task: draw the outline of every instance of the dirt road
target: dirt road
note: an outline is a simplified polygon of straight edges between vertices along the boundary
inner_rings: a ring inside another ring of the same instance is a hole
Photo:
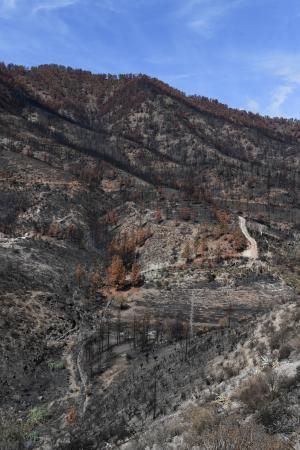
[[[258,257],[258,248],[256,240],[250,236],[246,225],[246,221],[244,217],[239,216],[239,225],[242,232],[247,240],[249,244],[249,245],[248,249],[243,252],[242,255],[249,258],[253,259],[257,259]]]

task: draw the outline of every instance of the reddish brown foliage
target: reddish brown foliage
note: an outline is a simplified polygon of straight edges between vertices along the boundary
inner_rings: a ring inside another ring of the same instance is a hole
[[[137,247],[140,247],[144,245],[146,241],[152,234],[151,230],[147,227],[145,228],[139,228],[126,233],[122,234],[119,238],[112,241],[110,247],[110,252],[113,254],[117,254],[124,258],[136,251]]]
[[[222,224],[228,224],[230,220],[230,214],[228,212],[220,210],[216,208],[214,208],[214,213],[218,222]]]
[[[123,261],[119,255],[114,255],[112,258],[112,262],[109,268],[108,269],[108,275],[109,283],[113,286],[119,289],[123,288],[125,284],[126,271],[125,268]]]
[[[131,283],[132,285],[137,287],[141,285],[143,281],[143,277],[141,273],[139,265],[136,263],[134,263],[132,267],[132,270],[130,276]]]

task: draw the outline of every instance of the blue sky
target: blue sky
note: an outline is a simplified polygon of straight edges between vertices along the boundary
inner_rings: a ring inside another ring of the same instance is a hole
[[[161,79],[189,94],[197,94],[215,98],[231,106],[271,115],[300,118],[300,0],[0,0],[0,60],[29,66],[47,63],[54,63],[83,68],[98,73],[146,73]]]

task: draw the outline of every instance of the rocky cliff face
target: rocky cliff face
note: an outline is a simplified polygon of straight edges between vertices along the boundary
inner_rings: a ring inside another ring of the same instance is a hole
[[[231,390],[242,378],[252,374],[247,359],[237,368],[233,385],[225,367],[225,355],[234,353],[242,361],[245,342],[256,337],[254,327],[274,308],[275,319],[283,303],[294,302],[298,291],[299,224],[299,123],[238,112],[206,98],[187,97],[158,81],[145,76],[100,76],[55,66],[44,66],[30,70],[14,66],[0,66],[0,374],[0,448],[103,448],[123,443],[135,434],[141,438],[129,444],[141,448],[145,433],[160,420],[170,421],[170,414],[190,400],[198,405],[223,392],[221,377],[225,377]],[[259,358],[266,355],[282,362],[283,338],[273,347],[260,334],[251,355],[258,351],[256,370],[264,370]],[[239,218],[242,214],[247,220],[246,225],[259,250],[259,259],[249,259],[247,234],[241,232]],[[295,366],[297,359],[296,330],[288,332],[291,350],[287,357]],[[288,436],[298,428],[292,423],[280,431]],[[291,303],[291,316],[297,326],[296,303]],[[274,328],[268,339],[281,330],[274,318]],[[218,375],[212,382],[220,358],[224,359]],[[239,417],[242,421],[246,413],[241,410]],[[181,431],[178,435],[185,446]],[[203,396],[198,391],[210,391]]]

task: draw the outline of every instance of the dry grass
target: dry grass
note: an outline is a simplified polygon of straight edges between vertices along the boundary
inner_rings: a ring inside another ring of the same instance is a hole
[[[224,420],[212,429],[206,430],[201,436],[198,443],[199,447],[203,450],[255,450],[259,449],[268,450],[287,450],[292,448],[289,444],[284,442],[276,436],[268,435],[263,429],[263,428],[254,424],[250,424],[240,425],[238,421],[233,418],[229,418]]]
[[[269,402],[275,399],[278,394],[279,388],[279,382],[278,377],[271,369],[268,372],[255,375],[246,380],[240,388],[235,397],[247,406],[250,410],[254,412],[262,408]]]
[[[148,432],[141,436],[128,447],[128,450],[143,450],[146,448],[160,450],[170,450],[175,448],[181,450],[199,449],[204,450],[285,450],[293,449],[288,443],[281,440],[278,436],[267,434],[262,426],[254,423],[241,423],[241,418],[238,416],[223,417],[217,414],[216,410],[208,405],[207,407],[202,407],[192,406],[187,410],[182,418],[177,418],[177,426],[173,419],[169,422],[160,423],[154,427]]]
[[[209,428],[214,427],[217,421],[216,411],[212,408],[199,407],[193,406],[186,412],[185,417],[187,421],[190,425],[190,430],[192,434],[200,435],[205,429]]]

